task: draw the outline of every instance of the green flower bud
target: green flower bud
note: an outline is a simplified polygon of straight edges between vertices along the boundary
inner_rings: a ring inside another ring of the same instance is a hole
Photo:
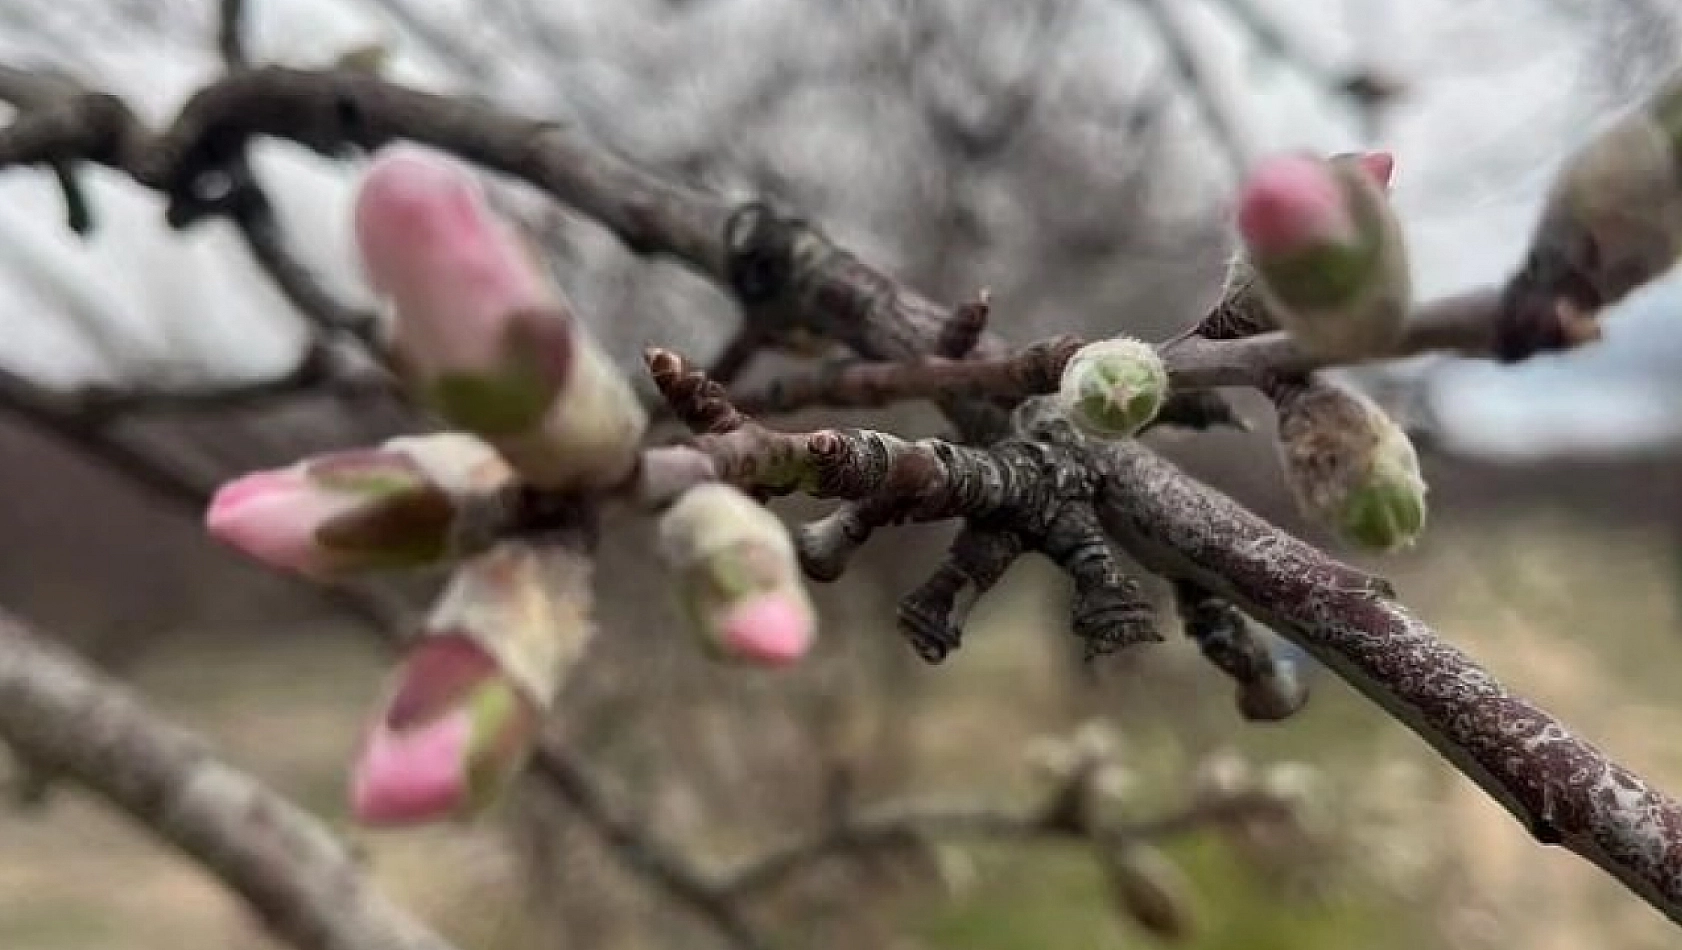
[[[661,556],[677,579],[677,589],[683,609],[710,652],[721,657],[772,667],[794,664],[811,649],[815,636],[815,614],[802,581],[793,542],[782,522],[766,508],[737,489],[720,483],[706,483],[690,489],[661,517],[659,543]]]
[[[1067,363],[1061,378],[1058,398],[1064,413],[1081,431],[1094,438],[1119,439],[1131,437],[1154,419],[1162,407],[1170,388],[1166,367],[1153,346],[1137,339],[1115,339],[1091,343],[1081,348]]]
[[[1385,553],[1413,545],[1426,522],[1426,490],[1415,451],[1405,432],[1367,398],[1348,389],[1317,380],[1279,399],[1279,431],[1285,475],[1303,514],[1351,544]]]

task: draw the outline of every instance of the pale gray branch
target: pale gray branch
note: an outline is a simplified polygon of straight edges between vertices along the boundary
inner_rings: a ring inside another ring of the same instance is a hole
[[[347,850],[324,824],[241,771],[215,758],[198,738],[158,717],[120,686],[30,631],[21,620],[0,611],[0,734],[28,760],[88,787],[205,866],[242,897],[272,932],[303,950],[450,950],[451,945],[379,894],[365,879]]]

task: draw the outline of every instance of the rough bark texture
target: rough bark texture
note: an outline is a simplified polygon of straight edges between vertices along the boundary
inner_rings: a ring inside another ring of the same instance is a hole
[[[1419,735],[1517,817],[1541,843],[1562,845],[1606,869],[1673,919],[1682,921],[1682,806],[1609,758],[1542,710],[1512,694],[1486,671],[1398,604],[1310,546],[1279,531],[1140,446],[1122,444],[1107,454],[1113,490],[1100,507],[1107,527],[1160,570],[1187,577],[1237,604],[1305,649]]]
[[[1038,533],[1020,532],[1094,591],[1117,585],[1103,559],[1091,556],[1096,525],[1153,568],[1239,605],[1307,649],[1444,753],[1546,842],[1563,844],[1605,868],[1673,919],[1682,922],[1682,808],[1516,696],[1393,602],[1387,586],[1272,527],[1137,443],[1070,446],[1053,426],[1031,434],[1024,445],[1068,471],[1039,466],[1032,485],[1075,484],[1071,502],[1015,514],[1040,518]],[[806,224],[754,203],[734,209],[716,197],[666,183],[600,151],[562,127],[508,116],[478,103],[429,95],[358,74],[265,68],[233,74],[192,98],[171,128],[156,138],[142,134],[120,102],[97,94],[23,113],[0,139],[0,165],[33,162],[56,168],[80,159],[109,163],[167,194],[177,223],[221,210],[215,196],[252,135],[283,136],[330,154],[405,138],[441,147],[492,169],[524,178],[612,229],[632,248],[674,254],[732,290],[744,306],[747,326],[772,334],[801,330],[842,341],[866,360],[917,361],[940,352],[958,309],[937,304],[874,270]],[[1270,376],[1313,369],[1287,337],[1273,333],[1230,341],[1182,339],[1167,354],[1177,388],[1265,383]],[[1498,346],[1490,314],[1516,319],[1499,298],[1482,293],[1443,302],[1434,319],[1416,323],[1403,352],[1441,348],[1482,354]],[[1012,440],[1008,399],[954,399],[941,392],[941,404],[974,451]],[[889,458],[927,455],[821,432],[805,444],[805,462],[844,453],[872,473],[860,492],[888,485]],[[971,355],[984,361],[1009,355],[1001,340],[982,334]],[[1588,335],[1540,332],[1527,337],[1538,346],[1574,345]],[[1514,359],[1512,327],[1502,326],[1499,356]],[[1561,319],[1558,308],[1526,309],[1538,321]],[[835,471],[830,495],[855,487]],[[978,587],[989,570],[965,570]]]

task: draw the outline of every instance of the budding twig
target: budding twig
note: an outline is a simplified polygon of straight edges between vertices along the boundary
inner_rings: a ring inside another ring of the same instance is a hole
[[[718,197],[670,184],[605,153],[562,127],[504,115],[484,105],[421,93],[349,71],[314,72],[267,67],[226,76],[192,97],[169,129],[155,138],[136,134],[131,115],[110,97],[92,96],[21,115],[0,137],[0,165],[91,160],[119,167],[168,196],[180,224],[206,211],[198,197],[253,135],[283,136],[331,155],[404,137],[443,148],[489,168],[522,177],[615,231],[634,250],[673,253],[734,292],[762,320],[843,343],[866,360],[914,361],[933,353],[952,310],[915,293],[835,245],[808,223],[782,217],[757,204],[734,208]],[[1386,597],[1384,586],[1277,530],[1131,440],[1088,446],[1071,455],[1052,424],[1000,452],[1019,453],[1037,485],[1050,486],[1053,458],[1111,537],[1155,570],[1200,584],[1297,642],[1434,745],[1546,842],[1563,844],[1600,865],[1674,920],[1682,915],[1682,807],[1505,689]],[[1231,342],[1182,341],[1163,354],[1177,387],[1253,384],[1283,367],[1307,372],[1314,364],[1283,336],[1269,334]],[[1410,330],[1408,348],[1490,351],[1487,293],[1449,301],[1439,321]],[[881,488],[887,465],[862,459],[935,455],[932,447],[890,449],[885,439],[827,436],[792,453],[799,469],[827,453],[860,459],[845,475],[864,474],[862,493]],[[1007,442],[1014,434],[999,401],[942,399],[942,408],[973,445]],[[1527,350],[1505,329],[1499,356],[1509,359],[1582,338],[1556,325],[1571,315],[1558,308],[1525,307],[1538,323]],[[789,444],[773,440],[774,453],[742,443],[714,456],[715,462],[780,462]],[[1007,355],[1002,341],[984,334],[973,350],[981,361]],[[772,471],[777,487],[804,488],[800,480]],[[738,432],[706,439],[746,442]]]
[[[742,416],[718,385],[673,352],[655,349],[648,353],[649,370],[677,416],[699,432],[692,445],[710,458],[719,479],[771,495],[798,491],[820,498],[839,498],[855,503],[801,531],[802,562],[809,575],[822,581],[838,578],[850,556],[876,528],[899,523],[960,519],[977,531],[1014,536],[1004,544],[1046,555],[1076,582],[1071,629],[1086,642],[1088,657],[1160,638],[1138,584],[1123,572],[1092,506],[1099,486],[1088,478],[1087,441],[1065,423],[1023,432],[979,449],[930,438],[913,442],[873,430],[829,429],[797,434],[771,430]],[[901,611],[902,629],[924,660],[937,663],[958,645],[960,631],[935,609],[950,583],[945,569]]]
[[[840,408],[879,406],[915,399],[982,398],[1017,399],[1054,392],[1067,360],[1088,341],[1064,334],[1026,346],[994,359],[950,360],[932,356],[906,361],[858,361],[832,365],[813,374],[784,377],[731,398],[751,414],[779,414],[819,407]],[[1340,362],[1309,354],[1284,332],[1268,331],[1245,336],[1225,334],[1218,320],[1208,337],[1200,332],[1181,335],[1157,345],[1175,390],[1159,419],[1159,424],[1195,424],[1200,390],[1226,386],[1264,387],[1276,376],[1299,376]],[[1502,316],[1498,293],[1493,288],[1446,297],[1419,307],[1411,316],[1402,338],[1390,352],[1371,358],[1376,361],[1439,353],[1494,360]],[[1529,354],[1567,347],[1572,344],[1550,333],[1534,338]],[[1235,302],[1229,298],[1216,306],[1207,319],[1217,319]]]

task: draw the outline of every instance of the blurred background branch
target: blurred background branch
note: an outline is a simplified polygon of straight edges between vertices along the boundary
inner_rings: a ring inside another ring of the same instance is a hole
[[[1406,740],[1332,688],[1285,730],[1236,730],[1229,683],[1205,672],[1190,642],[1094,669],[1066,663],[1059,582],[1023,563],[979,614],[962,663],[929,678],[881,633],[910,566],[926,565],[946,540],[907,530],[859,559],[852,578],[819,593],[830,634],[813,668],[775,683],[713,669],[670,639],[674,615],[648,595],[639,528],[610,530],[603,574],[625,580],[603,623],[615,631],[573,687],[548,745],[592,762],[589,794],[558,810],[543,790],[511,809],[506,842],[493,827],[366,841],[374,877],[465,946],[648,945],[700,936],[690,910],[624,872],[624,847],[598,844],[628,830],[694,862],[682,869],[710,887],[713,858],[824,838],[837,762],[871,801],[946,801],[1019,781],[1001,751],[1092,713],[1125,723],[1148,816],[1184,803],[1183,768],[1236,741],[1263,758],[1310,757],[1345,794],[1315,808],[1329,830],[1309,842],[1251,823],[1164,845],[1205,894],[1199,946],[1254,945],[1275,934],[1293,946],[1488,947],[1561,931],[1627,947],[1667,946],[1672,934],[1606,886],[1543,854]],[[773,0],[465,5],[314,1],[248,5],[242,63],[378,63],[395,79],[559,121],[665,177],[794,210],[932,299],[961,300],[991,286],[995,328],[1017,347],[1059,332],[1165,338],[1212,304],[1229,242],[1220,212],[1229,180],[1205,122],[1136,3],[807,5]],[[153,195],[88,165],[0,179],[15,213],[0,216],[0,273],[17,307],[8,363],[54,428],[85,426],[208,487],[232,473],[411,429],[415,414],[379,393],[384,378],[357,343],[375,310],[347,262],[345,170],[283,146],[259,143],[249,154],[280,247],[322,294],[277,294],[237,216],[171,234]],[[1652,412],[1671,377],[1656,328],[1674,321],[1675,291],[1659,288],[1616,319],[1604,349],[1475,376],[1458,362],[1375,377],[1446,450],[1426,455],[1440,521],[1420,553],[1385,565],[1404,593],[1483,661],[1666,782],[1682,768],[1662,745],[1673,643],[1674,467],[1666,458],[1504,470],[1476,459],[1676,444]],[[1657,4],[1498,3],[1471,10],[1435,0],[1383,18],[1366,2],[1266,3],[1177,5],[1185,30],[1258,148],[1345,149],[1376,134],[1355,115],[1363,98],[1384,102],[1381,138],[1402,155],[1398,194],[1429,298],[1484,285],[1510,269],[1550,163],[1608,103],[1628,101],[1673,57],[1674,16]],[[21,557],[0,578],[0,598],[91,652],[148,645],[125,675],[318,812],[340,813],[340,763],[385,652],[366,652],[333,613],[202,548],[176,520],[153,520],[120,479],[34,438],[30,424],[0,431],[13,502],[0,516]],[[756,901],[751,928],[807,946],[1027,947],[1054,939],[1117,947],[1101,863],[1054,842],[1040,849],[973,847],[965,873],[949,857],[830,861]],[[731,346],[742,324],[726,297],[669,262],[639,259],[592,221],[500,184],[497,199],[531,222],[579,309],[627,368],[650,343],[713,357],[753,388],[790,370],[789,346]],[[81,851],[124,873],[100,914],[145,946],[226,945],[214,902],[178,885],[168,860],[108,835],[72,797],[0,845],[0,862],[28,883],[0,901],[0,937],[33,946],[104,939],[76,920],[100,868],[76,863]],[[0,10],[6,62],[54,65],[72,86],[117,92],[155,129],[222,66],[208,3],[58,3]],[[1184,439],[1165,431],[1152,439],[1294,530],[1287,499],[1242,432]],[[322,351],[343,370],[344,398],[301,384]],[[917,406],[870,417],[892,431],[938,429]],[[63,234],[66,203],[98,226],[86,239]],[[215,397],[250,387],[255,398],[221,405]]]

